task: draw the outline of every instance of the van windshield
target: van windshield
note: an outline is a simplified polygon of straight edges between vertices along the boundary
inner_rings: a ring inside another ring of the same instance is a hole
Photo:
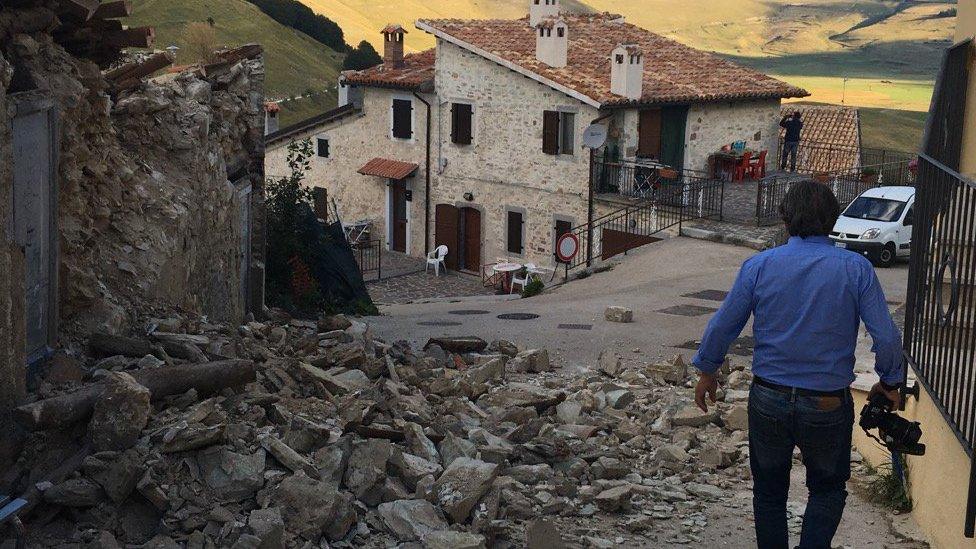
[[[898,220],[901,216],[907,204],[908,203],[895,200],[861,196],[849,205],[842,215],[849,218],[886,222],[893,222]]]

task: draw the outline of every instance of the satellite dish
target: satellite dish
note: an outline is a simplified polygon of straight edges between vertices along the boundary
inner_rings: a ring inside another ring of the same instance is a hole
[[[597,149],[603,146],[607,140],[608,130],[606,126],[599,124],[592,124],[584,130],[582,141],[584,147],[592,149]]]

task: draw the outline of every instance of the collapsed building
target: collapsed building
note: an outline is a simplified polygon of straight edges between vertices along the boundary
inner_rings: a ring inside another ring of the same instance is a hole
[[[173,61],[165,52],[137,59],[122,58],[125,46],[150,47],[153,29],[124,27],[121,21],[131,10],[129,2],[89,0],[15,0],[0,6],[0,329],[0,399],[6,409],[23,400],[27,373],[75,334],[122,332],[147,307],[164,306],[235,323],[263,307],[264,194],[263,147],[264,66],[258,45],[219,53],[215,63],[146,79]]]

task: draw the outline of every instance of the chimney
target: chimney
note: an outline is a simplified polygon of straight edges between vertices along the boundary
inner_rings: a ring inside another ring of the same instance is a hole
[[[548,17],[559,17],[560,11],[559,0],[530,0],[529,23],[532,28],[536,28],[538,24]]]
[[[264,104],[265,116],[265,135],[277,132],[279,129],[279,123],[278,114],[280,110],[280,106],[275,102],[269,101]]]
[[[397,24],[390,24],[384,28],[381,32],[384,36],[384,47],[383,58],[384,64],[391,67],[398,68],[403,66],[404,52],[404,36],[407,32],[403,27]]]
[[[641,99],[643,92],[643,82],[644,70],[643,55],[638,45],[619,45],[612,51],[610,59],[611,63],[611,93],[633,100]]]
[[[536,56],[539,61],[555,68],[561,68],[567,66],[568,44],[568,26],[562,18],[546,18],[536,26]]]

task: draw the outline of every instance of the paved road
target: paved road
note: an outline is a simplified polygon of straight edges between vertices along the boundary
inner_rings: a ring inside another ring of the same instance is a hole
[[[701,297],[718,297],[731,286],[742,262],[756,252],[748,249],[685,238],[675,238],[645,247],[622,259],[612,270],[564,285],[535,298],[504,302],[478,301],[390,306],[381,308],[384,315],[371,321],[378,334],[388,339],[403,339],[420,344],[433,335],[477,335],[486,339],[501,338],[516,342],[521,347],[546,347],[557,362],[568,368],[581,369],[592,367],[603,348],[610,347],[620,349],[628,360],[650,361],[680,352],[688,359],[695,351],[677,347],[698,339],[713,311],[721,302]],[[899,264],[896,268],[878,270],[890,302],[904,303],[907,281],[907,264]],[[608,305],[621,305],[634,309],[635,321],[629,325],[606,322],[602,315]],[[540,315],[532,320],[501,320],[496,316],[507,313],[527,313]],[[716,296],[683,297],[708,290]],[[484,314],[455,314],[479,311]],[[747,326],[745,335],[751,334],[751,326]]]

